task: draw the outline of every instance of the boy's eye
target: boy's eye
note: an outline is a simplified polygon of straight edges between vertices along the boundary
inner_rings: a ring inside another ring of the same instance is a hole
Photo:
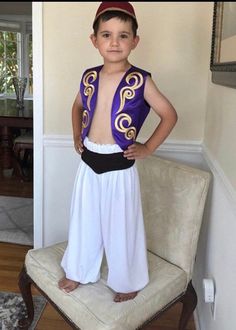
[[[128,35],[126,34],[122,34],[120,35],[121,39],[129,38],[128,37]]]
[[[101,35],[103,36],[101,37],[108,38],[109,38],[110,34],[109,33],[105,33]]]

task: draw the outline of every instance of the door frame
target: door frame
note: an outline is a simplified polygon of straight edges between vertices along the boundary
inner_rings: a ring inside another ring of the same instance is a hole
[[[44,176],[43,161],[43,106],[44,101],[43,88],[43,16],[43,2],[32,2],[32,12],[33,42],[33,92],[33,117],[34,139],[34,175],[33,180],[34,186],[33,190],[34,208],[33,216],[34,220],[33,222],[34,234],[34,248],[39,248],[44,246],[43,223],[44,208],[43,205],[43,195],[44,189],[43,180]]]

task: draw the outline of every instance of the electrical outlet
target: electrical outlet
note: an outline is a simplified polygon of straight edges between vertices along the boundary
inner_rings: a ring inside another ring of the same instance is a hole
[[[204,280],[203,278],[203,285],[204,299],[205,303],[209,303],[212,315],[213,320],[215,320],[216,314],[216,291],[215,282],[213,279],[209,278],[205,278]]]
[[[215,294],[214,281],[211,279],[203,279],[203,285],[204,295],[204,299],[206,303],[214,303]]]

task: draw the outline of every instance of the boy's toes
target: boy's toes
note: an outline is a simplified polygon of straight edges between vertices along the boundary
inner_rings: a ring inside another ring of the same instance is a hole
[[[133,292],[129,293],[118,293],[115,295],[114,302],[121,302],[133,299],[137,296],[137,292]]]
[[[66,278],[62,278],[58,283],[58,287],[62,290],[68,293],[74,290],[79,286],[79,282],[78,282],[71,280],[70,280]]]

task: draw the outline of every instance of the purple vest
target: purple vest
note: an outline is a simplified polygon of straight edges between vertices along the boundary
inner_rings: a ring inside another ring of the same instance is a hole
[[[125,73],[118,86],[113,99],[111,113],[111,126],[114,139],[119,146],[124,150],[126,150],[128,146],[134,143],[143,124],[150,110],[150,105],[144,100],[144,89],[146,77],[151,74],[141,69],[133,66]],[[103,66],[103,65],[86,70],[84,73],[81,80],[80,89],[83,105],[82,134],[82,141],[86,137],[89,131],[96,106],[99,78],[99,73]]]

